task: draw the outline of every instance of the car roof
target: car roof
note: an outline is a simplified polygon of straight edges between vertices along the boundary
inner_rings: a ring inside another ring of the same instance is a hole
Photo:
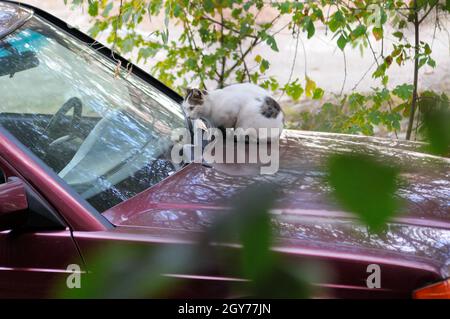
[[[22,25],[30,18],[33,14],[32,10],[23,7],[19,5],[14,4],[0,1],[0,39],[9,34]]]

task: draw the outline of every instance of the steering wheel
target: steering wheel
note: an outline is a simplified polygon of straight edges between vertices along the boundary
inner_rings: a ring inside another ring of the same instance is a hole
[[[77,97],[72,97],[64,103],[58,111],[54,115],[45,129],[44,134],[45,132],[51,142],[52,142],[62,137],[69,139],[76,136],[77,129],[81,123],[82,117],[82,104],[81,100]],[[71,122],[68,127],[64,124],[65,116],[73,108],[73,113]],[[65,129],[63,130],[70,134],[61,134],[63,126]]]

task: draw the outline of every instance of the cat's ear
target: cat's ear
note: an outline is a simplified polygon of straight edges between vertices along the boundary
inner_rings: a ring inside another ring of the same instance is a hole
[[[203,93],[202,90],[195,88],[196,89],[192,89],[192,96],[195,98],[201,98],[203,97]]]
[[[186,97],[194,90],[192,88],[188,87],[187,86],[184,90],[185,95]]]

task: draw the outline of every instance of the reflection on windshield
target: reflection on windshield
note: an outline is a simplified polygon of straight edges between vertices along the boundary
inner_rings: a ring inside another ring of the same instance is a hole
[[[2,66],[4,76],[0,76],[0,123],[38,156],[83,197],[99,210],[103,211],[131,197],[171,174],[177,167],[170,161],[171,133],[175,128],[184,127],[184,116],[179,105],[157,90],[131,74],[125,77],[115,76],[113,63],[76,39],[60,31],[39,18],[34,17],[21,28],[0,42],[0,57],[10,64]]]

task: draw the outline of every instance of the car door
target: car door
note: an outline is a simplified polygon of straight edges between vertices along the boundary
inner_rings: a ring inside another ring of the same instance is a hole
[[[31,187],[27,184],[27,196],[29,207],[33,210],[32,214],[50,216],[51,222],[47,223],[38,222],[39,218],[35,218],[21,231],[15,229],[0,231],[0,298],[26,298],[57,297],[60,291],[59,287],[66,289],[65,283],[67,278],[78,265],[80,269],[84,268],[81,258],[69,228],[65,226],[62,220],[42,197]],[[10,177],[20,177],[0,156],[0,183],[6,183]],[[53,221],[60,220],[59,226]]]

